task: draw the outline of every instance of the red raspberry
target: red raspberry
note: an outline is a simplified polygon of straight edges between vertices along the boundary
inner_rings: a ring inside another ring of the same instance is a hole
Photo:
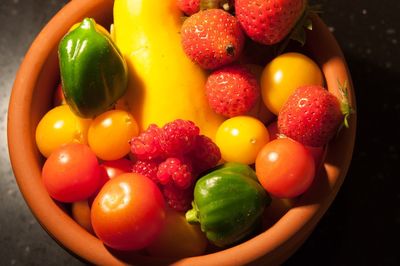
[[[169,206],[175,210],[180,211],[186,211],[190,209],[192,200],[193,200],[193,187],[190,187],[186,189],[180,189],[175,186],[172,184],[168,184],[162,188],[162,191],[165,199]]]
[[[157,175],[158,180],[161,184],[166,185],[170,183],[174,183],[176,187],[181,189],[185,189],[189,187],[193,184],[194,179],[192,173],[192,168],[189,163],[182,159],[174,158],[168,158],[163,162],[159,165]]]
[[[137,160],[133,165],[132,172],[141,174],[149,178],[156,183],[158,183],[157,173],[158,169],[158,163],[154,161],[145,160],[147,161],[145,161],[141,160]]]
[[[221,158],[220,150],[218,147],[211,139],[204,135],[201,135],[196,138],[195,148],[190,152],[189,156],[191,160],[196,173],[200,173],[209,169],[217,165]]]
[[[177,5],[182,12],[189,16],[194,14],[198,12],[200,9],[200,0],[177,0]]]
[[[137,159],[142,160],[152,160],[158,158],[163,157],[163,151],[160,144],[160,139],[162,131],[157,125],[151,124],[146,131],[142,132],[139,136],[135,137],[130,141],[132,155],[133,153]]]
[[[191,121],[178,119],[164,125],[162,135],[161,146],[162,148],[168,156],[178,156],[186,153],[192,149],[194,145],[196,136],[198,136],[200,131],[198,127]]]
[[[253,107],[260,93],[259,85],[256,77],[246,67],[238,65],[231,65],[233,66],[228,66],[215,71],[208,77],[206,84],[206,94],[209,104],[213,110],[217,113],[227,117],[231,117],[245,114]]]

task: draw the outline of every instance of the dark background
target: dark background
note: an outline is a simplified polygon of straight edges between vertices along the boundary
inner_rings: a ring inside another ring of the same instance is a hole
[[[400,113],[400,1],[396,0],[364,1],[358,0],[338,0],[334,1],[320,0],[311,2],[322,4],[322,16],[339,42],[347,59],[356,92],[358,108],[358,119],[357,136],[353,160],[346,179],[335,200],[310,237],[304,244],[285,264],[290,265],[400,265],[399,245],[400,209],[399,133]],[[0,265],[82,265],[81,262],[66,252],[53,241],[38,224],[27,207],[16,185],[9,162],[6,141],[6,115],[10,92],[17,69],[34,37],[47,22],[67,1],[63,0],[0,0],[0,187]]]

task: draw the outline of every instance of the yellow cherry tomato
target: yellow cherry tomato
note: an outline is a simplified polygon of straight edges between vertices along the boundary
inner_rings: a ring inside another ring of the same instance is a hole
[[[137,136],[139,131],[137,122],[130,113],[123,110],[110,110],[100,115],[94,119],[90,126],[88,134],[88,141],[89,145],[98,158],[105,160],[116,160],[121,158],[129,153],[130,149],[129,141],[130,141],[132,137]]]
[[[262,122],[255,118],[248,116],[237,116],[224,121],[218,129],[216,135],[216,143],[220,149],[221,153],[222,159],[229,162],[237,162],[247,164],[252,164],[254,163],[258,153],[261,149],[269,140],[269,132]]]
[[[39,150],[45,157],[49,157],[53,151],[62,145],[72,142],[76,142],[84,144],[87,144],[87,133],[92,119],[84,119],[77,116],[71,111],[68,105],[61,105],[52,109],[43,116],[36,129],[36,142]]]
[[[285,53],[273,59],[264,69],[261,78],[261,93],[264,103],[271,112],[277,115],[279,112],[282,106],[287,99],[293,92],[296,89],[300,86],[307,85],[323,85],[323,75],[318,65],[311,58],[299,53]]]
[[[173,258],[178,259],[188,257],[201,255],[205,252],[208,242],[208,241],[198,225],[194,225],[190,224],[186,221],[184,213],[182,213],[169,209],[167,209],[166,217],[164,227],[159,235],[146,249],[149,254],[155,257]]]

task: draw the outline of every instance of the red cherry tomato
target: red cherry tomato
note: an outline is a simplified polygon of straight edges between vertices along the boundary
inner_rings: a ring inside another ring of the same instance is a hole
[[[62,202],[71,202],[80,201],[89,198],[98,188],[100,184],[100,168],[96,156],[87,145],[78,143],[71,143],[60,147],[49,156],[44,165],[42,171],[42,176],[43,182],[51,197]]]
[[[97,236],[102,240],[105,245],[118,250],[136,250],[141,249],[147,246],[158,236],[164,224],[165,216],[165,203],[162,195],[156,184],[146,177],[139,174],[131,173],[126,173],[109,180],[103,187],[95,199],[92,206],[91,213],[92,226]]]
[[[313,156],[316,168],[316,171],[319,170],[319,165],[320,167],[323,158],[324,152],[324,147],[317,147],[305,146],[306,148],[311,154]],[[285,138],[285,136],[281,135],[279,135],[279,131],[277,126],[277,122],[275,121],[266,126],[270,135],[270,141],[274,140],[278,138]]]
[[[100,164],[101,172],[101,177],[100,184],[98,190],[88,199],[88,203],[90,207],[91,206],[95,198],[100,190],[110,179],[122,174],[132,172],[132,164],[130,160],[123,158],[120,159],[111,161],[104,161]]]
[[[132,172],[132,163],[129,159],[122,158],[121,159],[109,161],[105,161],[101,163],[101,167],[105,168],[107,174],[110,179],[124,173]]]
[[[306,191],[313,181],[315,172],[315,165],[313,157],[307,149],[301,144],[288,138],[279,138],[266,144],[257,156],[255,165],[257,177],[264,188],[272,195],[279,198],[292,198],[298,196]]]

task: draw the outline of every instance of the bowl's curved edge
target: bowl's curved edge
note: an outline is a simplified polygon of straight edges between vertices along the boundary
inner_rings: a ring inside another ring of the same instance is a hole
[[[99,18],[98,22],[110,23],[111,19],[109,10],[112,10],[113,0],[92,0],[90,1],[71,1],[51,19],[35,39],[25,56],[23,61],[18,70],[11,93],[8,111],[7,124],[7,137],[10,159],[16,180],[22,195],[33,214],[41,225],[55,241],[71,253],[82,259],[98,265],[103,264],[114,265],[123,263],[111,255],[98,239],[87,232],[76,223],[50,198],[41,182],[40,156],[37,150],[32,132],[33,123],[38,123],[25,118],[31,117],[30,109],[33,98],[39,95],[34,95],[33,90],[40,76],[50,75],[40,67],[52,56],[56,58],[56,53],[48,56],[47,51],[54,47],[73,24],[83,19],[82,14],[87,14]],[[50,64],[56,68],[56,59]],[[99,10],[99,6],[103,6],[103,10]],[[35,99],[41,101],[43,99]]]
[[[29,106],[22,104],[32,101],[32,90],[37,80],[26,78],[28,73],[32,76],[39,76],[40,67],[47,59],[43,46],[49,48],[63,36],[58,33],[66,32],[71,25],[63,25],[56,29],[52,25],[72,17],[78,20],[83,18],[78,14],[92,13],[94,18],[99,11],[98,17],[106,9],[112,10],[112,0],[93,0],[83,8],[81,1],[73,1],[63,8],[63,12],[59,12],[43,30],[39,35],[28,52],[18,72],[11,96],[8,117],[8,142],[11,161],[17,182],[28,205],[46,231],[64,247],[80,257],[95,264],[110,265],[123,264],[123,262],[111,255],[98,239],[88,233],[73,221],[68,215],[63,212],[45,192],[41,183],[39,162],[31,158],[38,158],[31,135],[31,126],[23,117],[29,117]],[[175,265],[208,265],[269,264],[280,264],[296,250],[311,232],[335,197],[346,175],[351,159],[355,138],[356,116],[352,115],[350,122],[350,128],[343,130],[337,138],[329,146],[323,172],[316,180],[311,189],[300,198],[295,207],[289,211],[273,226],[263,233],[244,243],[223,251],[198,257],[184,259],[174,262]],[[314,35],[323,34],[323,42],[319,41],[320,47],[328,46],[328,52],[334,54],[334,58],[326,59],[317,46],[307,48],[320,59],[319,63],[326,75],[330,75],[326,81],[330,91],[337,93],[337,79],[343,80],[347,79],[350,85],[350,100],[355,110],[355,98],[349,73],[341,51],[336,41],[319,18],[314,18],[314,33],[309,36],[310,44]],[[339,76],[335,78],[330,71],[335,68],[341,69]],[[100,5],[104,5],[103,11],[96,10]],[[21,146],[21,141],[26,143],[29,147]],[[56,34],[49,39],[48,33]],[[226,261],[227,256],[232,260]],[[24,169],[19,167],[25,165]]]

